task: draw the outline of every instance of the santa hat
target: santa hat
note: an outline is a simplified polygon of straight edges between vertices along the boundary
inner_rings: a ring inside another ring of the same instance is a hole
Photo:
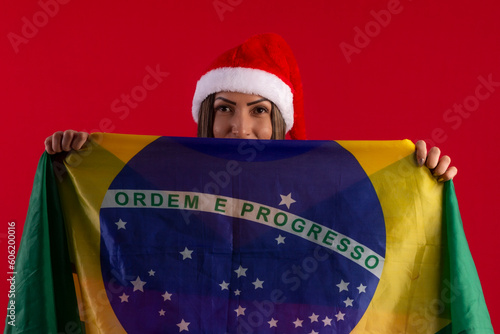
[[[286,132],[290,131],[290,138],[295,139],[305,139],[305,128],[303,106],[303,95],[301,79],[297,63],[291,49],[282,37],[276,34],[269,33],[253,36],[242,44],[224,53],[213,62],[204,75],[198,81],[193,99],[192,111],[195,122],[197,122],[201,104],[210,94],[225,91],[259,95],[272,101],[280,110],[286,125]]]

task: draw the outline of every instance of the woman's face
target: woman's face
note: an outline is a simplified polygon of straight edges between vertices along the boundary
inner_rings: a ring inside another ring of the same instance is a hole
[[[272,105],[270,101],[258,95],[251,95],[242,93],[230,92],[220,92],[215,95],[214,105],[215,117],[213,127],[214,138],[229,138],[252,139],[271,139],[272,133],[272,126],[271,117]]]

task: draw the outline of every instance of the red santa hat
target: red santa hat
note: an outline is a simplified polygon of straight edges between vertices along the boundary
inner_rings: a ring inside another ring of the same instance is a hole
[[[197,122],[201,104],[210,94],[225,91],[259,95],[272,101],[280,110],[286,125],[286,132],[290,131],[290,138],[295,139],[306,139],[303,106],[303,93],[300,75],[296,60],[290,48],[283,38],[276,34],[269,33],[253,36],[242,44],[224,53],[214,61],[203,76],[198,81],[193,99],[192,111],[195,122]]]

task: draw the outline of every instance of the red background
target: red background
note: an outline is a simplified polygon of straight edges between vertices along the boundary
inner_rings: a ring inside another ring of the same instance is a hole
[[[494,326],[500,326],[500,303],[497,281],[498,236],[500,232],[497,215],[498,161],[497,149],[500,96],[500,87],[479,90],[482,98],[478,105],[473,104],[480,76],[500,83],[500,5],[494,1],[411,0],[333,1],[292,2],[283,0],[133,1],[95,1],[61,0],[57,8],[54,0],[31,1],[3,0],[0,12],[0,96],[2,116],[2,177],[0,235],[0,292],[0,305],[7,305],[7,221],[16,221],[19,242],[37,162],[43,150],[43,140],[57,130],[72,129],[122,133],[179,136],[195,136],[196,128],[190,114],[191,100],[196,82],[204,69],[217,55],[256,33],[275,32],[283,35],[295,52],[303,78],[308,139],[426,139],[436,142],[443,152],[450,155],[459,172],[455,182],[465,230],[478,271]],[[112,102],[143,84],[147,66],[157,67],[170,74],[127,114],[113,112]],[[470,113],[446,121],[447,110],[465,102],[470,104]],[[357,46],[359,50],[348,57],[342,52],[341,43]],[[367,29],[369,34],[364,40],[356,37],[357,31]],[[379,11],[392,9],[390,20]],[[383,25],[374,22],[376,16],[385,18]],[[46,7],[51,15],[42,13],[45,2],[53,5]],[[5,308],[0,308],[0,318],[5,319]]]

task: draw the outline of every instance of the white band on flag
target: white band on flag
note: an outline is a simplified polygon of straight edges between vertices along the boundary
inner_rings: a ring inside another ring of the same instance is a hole
[[[325,226],[294,214],[269,206],[255,202],[223,196],[197,192],[118,189],[109,189],[105,196],[101,208],[144,208],[181,210],[207,212],[251,221],[269,226],[295,235],[329,249],[356,263],[380,279],[385,259],[374,251],[351,238]]]

